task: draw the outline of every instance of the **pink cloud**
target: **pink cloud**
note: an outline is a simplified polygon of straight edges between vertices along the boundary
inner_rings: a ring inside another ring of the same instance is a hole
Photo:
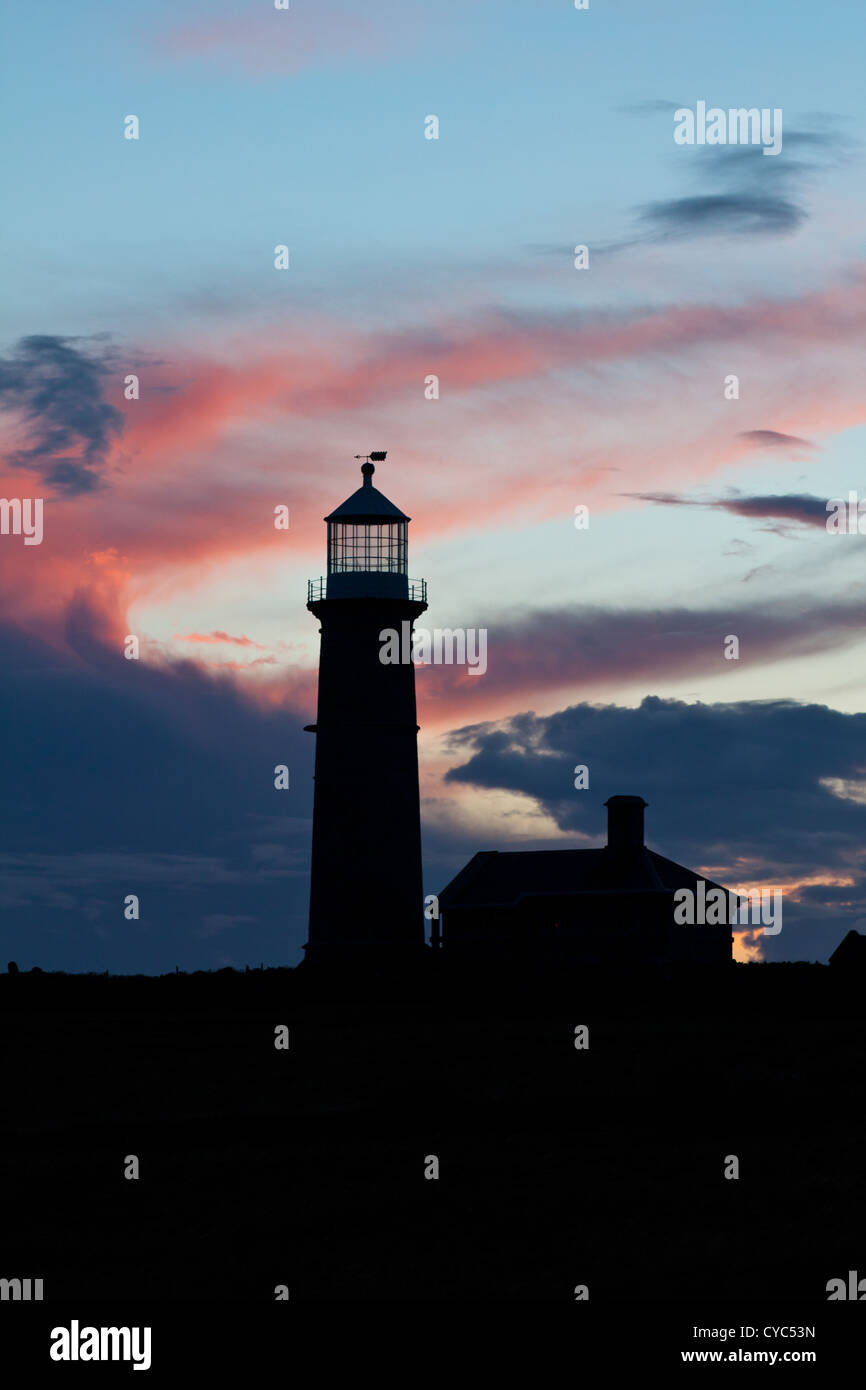
[[[621,314],[441,313],[436,327],[365,333],[325,317],[203,350],[175,350],[175,361],[151,368],[148,390],[137,403],[123,403],[127,427],[113,449],[107,487],[84,497],[48,499],[43,546],[25,551],[6,537],[0,551],[4,601],[17,620],[55,614],[75,591],[95,592],[122,636],[126,606],[155,591],[162,598],[181,586],[191,567],[218,566],[236,557],[276,554],[321,572],[324,513],[352,487],[351,456],[365,444],[390,448],[380,485],[415,516],[413,541],[571,513],[578,500],[609,509],[633,504],[619,495],[645,489],[648,477],[659,492],[711,478],[754,448],[754,433],[818,438],[866,421],[866,408],[856,353],[866,331],[866,276],[861,272],[842,285],[796,299],[632,310]],[[34,477],[23,469],[0,469],[0,496],[26,495]],[[723,400],[722,381],[729,371],[737,371],[749,388],[736,403]],[[441,400],[425,401],[422,386],[430,372],[440,377]],[[290,505],[291,532],[274,530],[276,504]]]
[[[236,14],[214,15],[187,23],[170,25],[150,42],[157,56],[174,60],[202,59],[256,77],[299,72],[304,69],[354,61],[378,61],[415,44],[423,30],[418,17],[380,0],[372,15],[359,13],[356,7],[327,0],[318,0],[312,5],[295,5],[284,11],[263,4]]]
[[[277,664],[277,657],[271,656],[256,658],[246,663],[234,661],[208,662],[198,663],[213,669],[243,671],[262,666],[272,666]]]
[[[173,640],[193,643],[210,644],[224,643],[242,647],[252,647],[262,651],[267,649],[246,636],[233,636],[221,631],[215,631],[207,634],[194,633],[186,635],[175,634]]]

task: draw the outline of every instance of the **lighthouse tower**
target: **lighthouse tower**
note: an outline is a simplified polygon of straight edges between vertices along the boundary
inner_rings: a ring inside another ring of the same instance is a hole
[[[316,735],[310,918],[306,960],[318,964],[419,955],[424,941],[415,679],[409,640],[399,644],[409,659],[405,664],[385,664],[380,658],[387,641],[380,635],[391,629],[403,637],[427,606],[425,581],[410,581],[407,569],[407,516],[373,486],[374,462],[384,460],[385,452],[371,454],[362,465],[362,486],[327,517],[327,576],[309,582],[307,607],[319,621],[321,634],[317,722],[307,728]]]

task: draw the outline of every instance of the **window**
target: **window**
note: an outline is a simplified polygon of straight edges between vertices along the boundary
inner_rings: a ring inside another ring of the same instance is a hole
[[[328,522],[328,573],[338,573],[356,571],[382,571],[407,574],[407,521],[398,521],[382,523]]]

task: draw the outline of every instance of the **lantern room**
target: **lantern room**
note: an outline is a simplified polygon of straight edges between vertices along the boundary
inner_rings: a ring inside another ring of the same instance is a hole
[[[410,582],[408,578],[408,517],[373,486],[374,461],[386,458],[384,453],[373,453],[361,464],[362,486],[327,517],[327,576],[309,583],[308,602],[337,598],[395,597],[425,600],[423,581]]]

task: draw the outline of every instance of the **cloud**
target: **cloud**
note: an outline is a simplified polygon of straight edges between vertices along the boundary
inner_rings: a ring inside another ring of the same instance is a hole
[[[530,611],[522,616],[488,620],[487,673],[474,679],[462,668],[444,665],[420,667],[416,676],[422,724],[432,719],[471,717],[472,711],[482,709],[485,718],[518,701],[573,689],[608,691],[613,683],[643,683],[716,674],[726,667],[723,641],[728,634],[737,633],[741,650],[757,668],[780,660],[843,648],[862,639],[862,603],[855,601],[804,604],[794,598],[771,606],[730,605],[723,609],[687,608],[668,609],[583,607],[576,609]]]
[[[794,231],[807,219],[805,209],[788,199],[768,194],[739,193],[694,196],[656,202],[647,205],[639,211],[639,220],[646,228],[650,239],[668,239],[672,236],[685,238],[703,235],[778,235]]]
[[[825,959],[866,906],[866,716],[788,701],[691,704],[650,696],[637,709],[580,704],[544,718],[527,712],[495,725],[483,724],[454,731],[454,747],[469,753],[468,760],[447,772],[448,782],[527,795],[564,831],[573,833],[575,846],[594,838],[604,842],[606,821],[602,803],[612,793],[639,793],[648,801],[647,840],[655,850],[732,888],[748,884],[784,886],[784,926],[778,938],[758,937],[764,958]],[[580,762],[590,767],[590,791],[573,790],[573,768]],[[498,847],[495,826],[476,849]],[[860,797],[851,798],[850,777],[859,773]],[[841,778],[850,790],[840,796],[829,783]]]
[[[796,436],[765,429],[758,429],[740,432],[740,437],[747,439],[761,447],[779,449],[787,451],[811,451],[815,449],[815,445],[809,441]]]
[[[227,676],[213,677],[192,663],[127,662],[105,637],[106,614],[82,593],[67,608],[65,647],[0,625],[0,760],[4,769],[0,797],[0,949],[24,967],[155,971],[217,965],[216,944],[225,931],[240,925],[248,959],[295,963],[306,933],[314,741],[301,731],[311,711],[284,698],[272,704],[253,702]],[[652,802],[651,833],[663,852],[722,881],[784,875],[794,885],[812,882],[808,902],[787,904],[784,945],[792,955],[823,950],[825,908],[842,927],[852,906],[863,916],[860,857],[866,811],[866,718],[780,701],[765,705],[700,706],[650,699],[637,711],[582,705],[546,720],[524,714],[455,731],[452,742],[470,758],[448,775],[455,786],[500,787],[534,796],[560,827],[593,836],[602,829],[562,778],[579,760],[590,764],[593,792],[640,790]],[[536,615],[491,636],[489,675],[450,692],[479,706],[473,687],[493,678],[492,694],[508,699],[523,686],[552,688],[572,677],[582,690],[609,672],[664,670],[716,661],[730,614],[596,612]],[[850,611],[754,613],[742,633],[760,659],[796,641],[820,649],[822,622],[859,639],[861,615],[852,603]],[[479,848],[471,830],[427,836],[424,851],[439,864]],[[453,670],[431,667],[418,672],[420,719],[425,723],[429,681],[455,680]],[[272,771],[278,762],[291,768],[291,792],[275,791]],[[140,896],[140,921],[125,922],[122,903],[129,892]],[[836,890],[850,879],[856,886],[842,900]]]
[[[383,61],[415,47],[425,35],[423,18],[388,0],[379,0],[372,15],[357,12],[359,7],[336,0],[317,0],[316,5],[295,5],[280,13],[274,6],[216,11],[209,5],[206,15],[181,23],[173,22],[148,40],[151,52],[160,59],[176,62],[203,61],[227,71],[262,79],[316,68]]]
[[[348,442],[366,434],[373,410],[402,472],[398,499],[414,514],[414,543],[470,530],[492,532],[517,518],[523,527],[572,512],[575,485],[597,512],[624,505],[617,495],[653,476],[658,489],[678,493],[745,456],[757,440],[730,434],[730,404],[704,387],[709,373],[721,381],[730,361],[749,371],[753,419],[773,419],[790,438],[825,436],[866,423],[866,412],[856,354],[866,329],[866,274],[859,266],[843,282],[788,299],[763,296],[732,305],[713,302],[633,307],[619,312],[441,310],[433,320],[394,330],[359,330],[355,324],[310,314],[301,322],[220,343],[164,346],[148,370],[148,389],[126,416],[123,469],[112,470],[111,486],[46,504],[45,539],[35,566],[21,547],[0,546],[0,600],[20,621],[43,620],[93,579],[94,557],[115,550],[132,602],[164,604],[189,579],[199,587],[208,566],[244,557],[250,567],[287,557],[317,573],[322,544],[322,516],[345,491]],[[430,371],[438,374],[448,393],[448,412],[432,411],[419,386]],[[205,619],[190,619],[190,632],[222,631],[227,620],[219,608]],[[272,526],[276,503],[291,503],[291,540]],[[21,475],[0,469],[0,495],[16,495]],[[526,471],[529,454],[544,456],[545,468]],[[130,350],[134,361],[150,355],[143,343]],[[672,380],[677,380],[676,414],[670,409]],[[643,428],[634,434],[634,409],[639,409]]]
[[[19,417],[26,441],[5,454],[7,465],[38,472],[44,482],[61,493],[72,495],[97,489],[112,446],[123,429],[123,414],[104,399],[104,382],[115,371],[112,350],[101,340],[87,340],[48,335],[33,335],[21,339],[12,353],[0,360],[0,407]],[[87,353],[75,345],[83,340],[92,343]]]
[[[255,667],[266,666],[278,666],[277,658],[273,655],[256,658],[248,662],[227,661],[206,663],[211,669],[219,669],[245,671]]]
[[[233,636],[221,631],[216,631],[206,634],[193,633],[186,635],[176,634],[172,640],[197,644],[229,644],[246,648],[255,648],[259,650],[267,650],[263,645],[255,642],[247,636]]]
[[[576,438],[566,459],[560,439],[574,432],[573,395],[564,386],[570,372],[586,391],[586,372],[596,381],[607,366],[629,364],[637,392],[647,384],[637,373],[669,372],[671,361],[724,348],[760,353],[774,366],[773,345],[796,336],[800,346],[798,380],[809,383],[809,353],[839,353],[861,339],[866,321],[866,279],[861,275],[841,290],[830,289],[799,299],[754,301],[732,307],[703,304],[635,308],[626,312],[485,312],[439,316],[434,324],[366,334],[346,325],[313,322],[304,327],[305,347],[285,339],[238,348],[229,362],[192,353],[154,378],[178,387],[172,396],[150,396],[128,421],[129,448],[135,460],[149,466],[139,486],[164,498],[181,449],[187,478],[197,451],[207,451],[208,487],[195,496],[195,507],[166,509],[158,529],[148,524],[139,542],[148,548],[192,555],[200,543],[217,549],[261,527],[261,481],[245,472],[241,489],[226,468],[213,477],[213,450],[223,442],[253,438],[255,431],[328,421],[329,430],[375,407],[419,459],[424,458],[412,405],[427,374],[435,371],[447,387],[454,409],[476,412],[492,404],[502,411],[505,393],[527,392],[523,416],[532,423],[541,382],[548,391],[546,416],[562,392],[563,429],[557,432],[559,453],[542,477],[533,478],[532,497],[561,497],[564,469],[573,478],[573,455],[581,448],[586,468],[624,466],[618,447],[608,445],[602,453]],[[419,524],[454,528],[484,500],[486,516],[526,504],[527,490],[519,433],[512,463],[497,449],[494,490],[488,473],[465,467],[467,445],[463,417],[452,412],[437,451],[436,470],[418,466]],[[863,418],[862,393],[855,393],[843,370],[828,391],[820,378],[798,398],[803,412],[820,412],[831,428],[844,399],[843,426]],[[582,434],[609,411],[597,392],[582,415]],[[443,485],[451,476],[467,492],[465,507],[442,501]],[[636,472],[646,472],[648,444],[630,441]],[[735,457],[749,441],[714,445],[718,460]],[[699,428],[702,441],[716,432],[704,411]],[[137,541],[134,516],[125,525],[128,547]],[[303,479],[312,488],[319,471],[311,466]],[[671,456],[666,436],[658,452]],[[273,481],[263,480],[272,497]]]
[[[656,505],[689,507],[720,510],[748,518],[781,519],[826,530],[827,514],[827,500],[808,494],[794,494],[746,496],[738,494],[711,498],[694,498],[668,493],[637,493],[628,495]]]
[[[104,642],[102,617],[83,596],[70,606],[67,625],[71,645],[65,648],[0,624],[0,758],[4,771],[0,793],[0,952],[47,968],[157,971],[215,965],[209,942],[218,927],[252,917],[243,939],[250,959],[295,963],[306,935],[313,740],[302,731],[310,712],[284,703],[270,706],[247,700],[230,677],[209,675],[188,661],[161,665],[123,659],[120,648]],[[140,920],[126,922],[122,908],[127,894],[140,896]],[[291,790],[274,789],[274,766],[291,768]],[[280,846],[280,857],[261,858],[261,844]]]
[[[680,169],[709,187],[694,194],[653,201],[636,209],[636,234],[621,241],[597,248],[600,254],[610,254],[640,245],[711,236],[745,237],[784,236],[796,232],[810,216],[801,196],[814,177],[848,160],[855,144],[836,130],[793,129],[784,133],[783,149],[777,156],[767,160],[760,145],[742,144],[683,147],[677,151]],[[670,110],[666,103],[652,103],[653,109]]]

